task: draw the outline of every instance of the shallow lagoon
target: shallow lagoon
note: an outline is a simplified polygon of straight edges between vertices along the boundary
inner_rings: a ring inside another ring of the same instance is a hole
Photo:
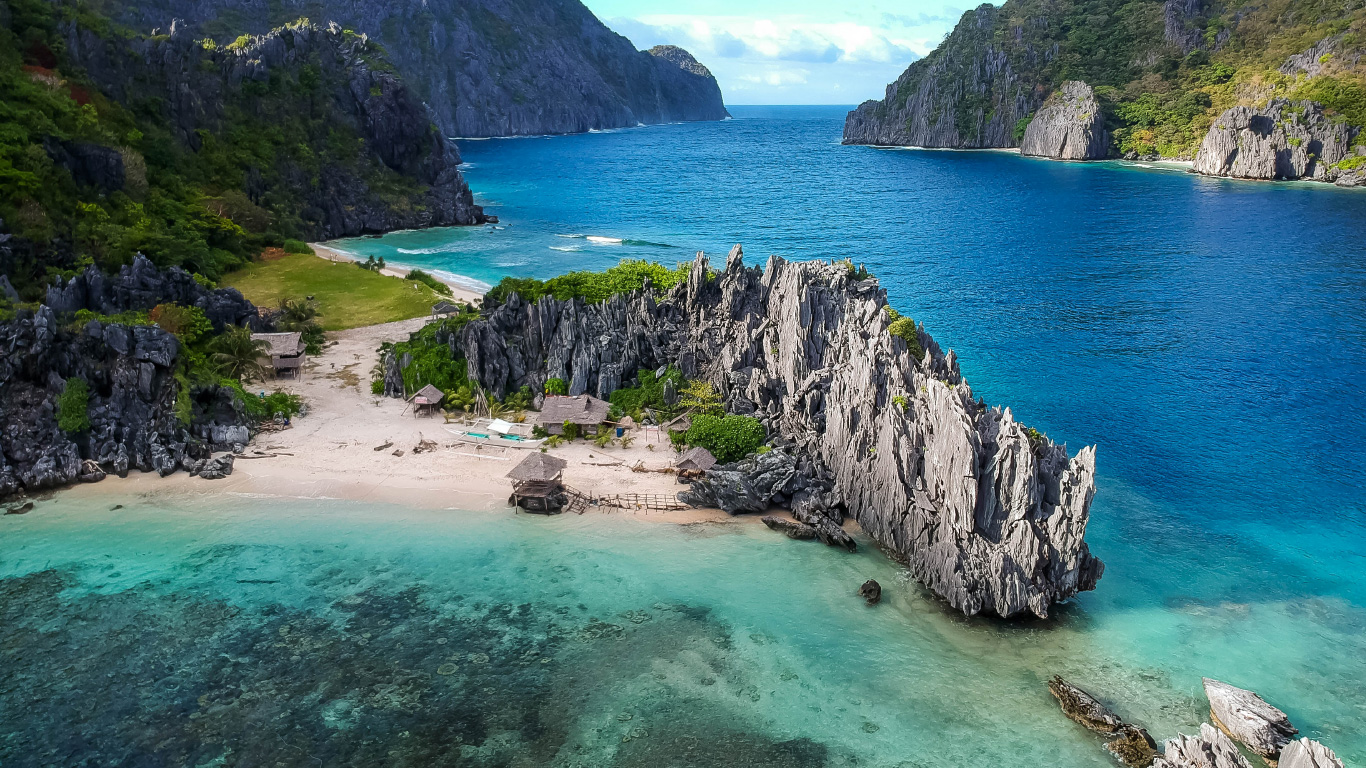
[[[1341,685],[1366,673],[1366,613],[1340,599],[1225,601],[1191,596],[1152,601],[1122,597],[1132,580],[1115,578],[1108,590],[1063,608],[1053,623],[971,621],[944,611],[870,545],[854,556],[810,542],[793,542],[755,524],[665,524],[594,514],[555,517],[380,507],[353,502],[194,497],[122,500],[65,497],[0,521],[0,706],[8,733],[0,738],[0,762],[7,766],[116,763],[150,765],[493,765],[886,766],[1111,765],[1099,739],[1061,717],[1043,682],[1057,672],[1111,694],[1123,713],[1164,734],[1193,727],[1203,715],[1200,673],[1265,679],[1264,691],[1307,731],[1332,743],[1350,762],[1366,754],[1357,725],[1366,700],[1360,686]],[[868,608],[853,592],[870,576],[886,585],[882,605]]]

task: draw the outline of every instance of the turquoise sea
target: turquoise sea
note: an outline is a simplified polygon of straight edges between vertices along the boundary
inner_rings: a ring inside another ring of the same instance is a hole
[[[60,495],[22,516],[0,516],[0,765],[937,766],[1114,766],[1097,737],[1064,719],[1043,683],[1057,673],[1099,694],[1159,739],[1194,730],[1205,715],[1202,674],[1256,690],[1353,766],[1366,763],[1366,192],[1313,185],[1230,182],[1126,163],[1062,164],[991,153],[840,147],[841,108],[733,108],[736,120],[561,137],[461,142],[471,186],[501,222],[497,227],[400,233],[338,243],[353,252],[491,283],[506,274],[540,276],[607,266],[626,256],[674,262],[743,242],[748,258],[852,258],[879,275],[894,304],[958,354],[974,391],[1058,440],[1099,446],[1099,481],[1087,540],[1108,566],[1097,591],[1081,595],[1045,622],[967,619],[945,610],[869,545],[854,555],[782,538],[755,524],[651,524],[599,515],[555,518],[231,497],[98,499]],[[852,592],[868,577],[884,583],[884,604],[868,608]]]

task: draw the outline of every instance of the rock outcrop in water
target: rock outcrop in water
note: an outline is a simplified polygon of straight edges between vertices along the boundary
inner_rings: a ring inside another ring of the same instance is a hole
[[[1333,751],[1316,741],[1305,738],[1292,742],[1283,749],[1280,755],[1277,768],[1345,768],[1343,763]]]
[[[1209,678],[1203,678],[1203,685],[1210,704],[1211,716],[1214,723],[1231,737],[1245,744],[1255,753],[1269,760],[1274,760],[1298,731],[1290,723],[1285,713],[1269,704],[1256,694]]]
[[[1234,743],[1220,730],[1208,724],[1201,724],[1199,736],[1180,735],[1166,742],[1164,754],[1152,763],[1152,768],[1252,768]]]
[[[432,109],[435,122],[444,136],[476,137],[565,133],[678,121],[723,119],[728,116],[715,78],[683,50],[671,46],[652,52],[638,51],[628,39],[611,31],[578,0],[403,0],[359,3],[342,0],[153,0],[124,4],[116,13],[119,19],[142,30],[165,26],[173,19],[184,19],[200,34],[208,34],[225,45],[244,32],[260,34],[301,17],[336,23],[383,46],[398,73]]]
[[[763,269],[745,267],[738,245],[714,276],[700,253],[687,279],[659,300],[649,291],[616,296],[597,306],[546,297],[531,305],[514,295],[447,338],[454,354],[467,358],[470,377],[500,396],[525,385],[539,392],[551,376],[568,382],[569,393],[606,397],[639,370],[677,364],[686,377],[707,379],[723,394],[728,411],[756,416],[804,469],[796,474],[829,479],[838,512],[846,513],[894,556],[905,560],[915,577],[964,614],[1047,616],[1053,603],[1094,587],[1104,568],[1083,539],[1095,486],[1095,450],[1086,447],[1075,456],[1015,421],[1009,410],[987,407],[962,379],[954,352],[945,352],[922,330],[917,331],[923,356],[913,356],[905,341],[890,334],[885,291],[847,263],[789,262],[773,256]],[[387,359],[389,394],[396,392],[399,360]]]
[[[1081,81],[1067,81],[1042,107],[1027,126],[1019,148],[1022,155],[1068,160],[1085,160],[1102,159],[1108,155],[1110,142],[1100,107],[1090,86]]]
[[[175,379],[181,351],[177,337],[155,326],[131,326],[94,320],[75,326],[66,313],[81,309],[112,313],[150,308],[165,301],[203,307],[217,323],[238,323],[255,310],[233,289],[209,291],[179,269],[160,274],[142,257],[115,277],[104,277],[93,269],[51,289],[49,296],[59,306],[40,305],[37,310],[19,309],[11,322],[0,324],[0,498],[104,478],[105,473],[124,475],[132,468],[164,475],[193,466],[216,451],[239,450],[249,439],[248,421],[232,390],[215,386],[183,389]],[[78,379],[86,385],[88,427],[75,433],[63,432],[57,419],[61,394]],[[221,472],[223,462],[217,461],[210,466]],[[176,400],[189,396],[188,407]],[[176,413],[190,415],[186,423]]]
[[[1350,157],[1355,130],[1352,126],[1330,119],[1318,103],[1307,101],[1289,101],[1275,98],[1263,108],[1237,107],[1229,109],[1213,122],[1195,158],[1193,170],[1204,175],[1266,180],[1274,179],[1336,181],[1341,173],[1332,166]]]

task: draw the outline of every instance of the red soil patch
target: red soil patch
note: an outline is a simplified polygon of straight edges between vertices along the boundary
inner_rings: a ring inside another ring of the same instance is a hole
[[[263,261],[269,261],[278,260],[284,258],[287,254],[282,248],[265,248],[260,255],[260,256]]]

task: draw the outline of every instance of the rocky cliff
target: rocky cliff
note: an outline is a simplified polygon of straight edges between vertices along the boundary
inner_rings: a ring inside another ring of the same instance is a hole
[[[460,157],[454,144],[434,127],[431,112],[394,72],[374,43],[336,27],[300,21],[226,47],[206,46],[182,24],[172,24],[168,33],[124,41],[75,24],[66,27],[67,55],[99,84],[102,91],[123,104],[152,105],[177,142],[197,153],[213,150],[202,134],[220,135],[241,130],[298,137],[314,148],[309,152],[241,153],[226,159],[243,165],[235,170],[243,179],[244,192],[255,201],[283,200],[307,237],[323,239],[408,228],[480,223],[483,217],[459,171]],[[328,153],[324,143],[339,132],[356,136],[360,149]]]
[[[640,52],[625,38],[611,31],[577,0],[400,0],[388,3],[317,0],[154,0],[123,4],[116,14],[139,29],[164,28],[175,17],[224,42],[230,41],[243,31],[261,33],[301,16],[336,22],[383,45],[397,70],[431,108],[444,135],[470,137],[564,133],[676,121],[724,119],[727,115],[716,80],[704,68],[680,66],[673,56]]]
[[[104,276],[93,268],[51,289],[49,296],[53,304],[18,310],[11,321],[0,323],[0,498],[104,478],[105,473],[126,474],[130,468],[162,474],[194,468],[214,451],[238,449],[249,440],[248,420],[231,389],[214,385],[190,387],[177,379],[183,349],[175,336],[153,325],[125,325],[93,319],[79,324],[70,313],[80,309],[111,313],[147,309],[167,301],[202,307],[215,323],[236,323],[255,316],[255,309],[233,289],[203,289],[183,270],[160,273],[144,258],[115,276]],[[74,381],[89,390],[83,405],[88,423],[81,429],[67,433],[58,425],[59,401]]]
[[[845,144],[970,148],[1009,147],[1019,142],[1012,134],[1017,123],[1036,109],[1048,91],[1031,77],[1023,77],[1016,64],[1019,58],[1035,63],[1050,61],[1057,53],[1055,46],[1035,47],[1032,43],[1015,50],[1013,46],[996,41],[1005,10],[986,4],[966,13],[953,31],[935,51],[914,63],[887,88],[883,101],[866,101],[847,116],[843,137]]]
[[[687,279],[658,302],[648,289],[593,305],[545,297],[531,305],[514,295],[449,337],[452,354],[467,358],[470,376],[500,396],[525,385],[539,392],[549,377],[565,379],[571,392],[606,396],[641,370],[676,364],[687,377],[707,379],[724,394],[727,410],[758,417],[794,463],[779,462],[784,473],[814,479],[803,487],[770,487],[787,498],[854,517],[867,533],[908,564],[916,578],[965,614],[1047,616],[1052,603],[1094,587],[1104,568],[1082,540],[1094,491],[1094,447],[1069,457],[1066,450],[1016,422],[1009,411],[985,406],[962,378],[953,352],[944,353],[922,329],[916,332],[924,354],[917,359],[904,340],[890,334],[885,291],[847,263],[788,262],[773,256],[764,269],[744,267],[738,245],[714,276],[700,253]]]
[[[1255,106],[1276,97],[1318,101],[1333,118],[1366,126],[1366,50],[1359,45],[1366,28],[1366,10],[1357,3],[1312,10],[1297,1],[1270,5],[1226,3],[1215,0],[1097,0],[1008,0],[998,8],[986,4],[964,14],[957,26],[933,52],[911,64],[878,101],[866,101],[846,117],[844,143],[959,148],[1008,147],[1020,145],[1037,110],[1045,110],[1044,132],[1062,135],[1048,123],[1058,117],[1043,101],[1068,81],[1083,81],[1093,87],[1097,108],[1093,135],[1103,128],[1111,133],[1113,154],[1191,159],[1214,119],[1233,105]],[[1032,148],[1031,154],[1055,156],[1056,141]],[[1277,68],[1291,78],[1268,77]]]
[[[1104,120],[1092,89],[1085,83],[1078,81],[1067,81],[1044,105],[1029,123],[1024,133],[1020,148],[1022,155],[1068,160],[1088,160],[1105,158],[1109,152],[1109,135],[1104,126]]]
[[[1250,179],[1303,179],[1335,182],[1346,173],[1334,167],[1356,154],[1352,146],[1357,130],[1353,126],[1329,119],[1320,104],[1306,101],[1292,102],[1276,98],[1262,108],[1235,107],[1224,112],[1212,125],[1196,155],[1193,171],[1206,175]]]

